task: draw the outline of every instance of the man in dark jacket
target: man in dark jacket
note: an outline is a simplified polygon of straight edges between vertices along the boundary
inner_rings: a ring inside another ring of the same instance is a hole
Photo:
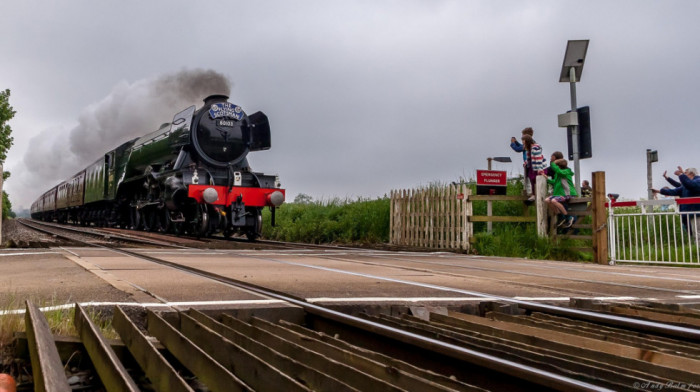
[[[694,197],[700,197],[700,178],[697,174],[697,169],[693,168],[689,168],[684,171],[679,165],[677,170],[673,173],[678,176],[679,181],[667,177],[664,171],[664,178],[675,187],[674,189],[665,187],[660,190],[652,189],[653,193],[660,193],[667,196],[680,196],[681,198]],[[694,234],[697,242],[700,237],[700,233],[698,233],[696,219],[697,215],[700,214],[700,204],[681,204],[679,210],[681,213],[682,222],[685,230],[690,234]]]

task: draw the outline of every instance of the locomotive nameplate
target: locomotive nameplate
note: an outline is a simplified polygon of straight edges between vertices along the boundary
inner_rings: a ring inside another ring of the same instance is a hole
[[[217,120],[216,124],[217,126],[230,127],[235,127],[236,125],[236,121],[230,120]]]
[[[237,105],[227,102],[226,102],[212,104],[209,111],[210,118],[212,119],[223,118],[221,117],[231,118],[237,120],[242,120],[244,113],[241,107]]]

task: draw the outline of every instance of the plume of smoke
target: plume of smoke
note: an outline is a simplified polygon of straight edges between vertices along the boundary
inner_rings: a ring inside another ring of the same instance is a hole
[[[68,178],[97,159],[104,153],[131,139],[142,136],[157,129],[160,124],[171,121],[174,114],[191,105],[201,106],[203,98],[213,94],[230,95],[232,83],[226,76],[212,70],[195,69],[177,72],[137,81],[133,83],[121,82],[103,99],[86,107],[78,116],[78,125],[68,131],[58,128],[46,130],[32,139],[31,144],[23,159],[27,172],[22,175],[25,184],[32,188],[32,194],[45,191],[60,181]]]

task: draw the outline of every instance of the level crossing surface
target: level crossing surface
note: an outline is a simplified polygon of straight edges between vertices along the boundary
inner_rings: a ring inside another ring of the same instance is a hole
[[[292,295],[310,302],[367,304],[412,303],[428,303],[448,306],[484,300],[485,295],[539,302],[567,303],[573,298],[580,298],[639,301],[655,301],[684,304],[700,303],[700,269],[662,266],[617,265],[613,266],[579,263],[475,256],[446,253],[391,252],[347,249],[331,250],[309,249],[277,250],[136,249],[140,253]],[[0,252],[0,262],[4,266],[0,282],[6,293],[20,300],[30,298],[40,303],[116,302],[186,306],[212,304],[236,306],[270,300],[254,293],[232,288],[199,276],[105,249],[83,248],[56,248],[44,250],[4,250]]]

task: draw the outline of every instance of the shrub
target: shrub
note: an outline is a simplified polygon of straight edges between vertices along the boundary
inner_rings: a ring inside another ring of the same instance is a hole
[[[341,200],[337,198],[326,201],[313,201],[305,199],[301,202],[283,204],[276,212],[276,227],[270,227],[270,210],[265,210],[263,214],[263,236],[269,239],[285,241],[313,243],[383,243],[389,241],[390,201],[386,197],[373,200],[359,198],[355,200]]]

